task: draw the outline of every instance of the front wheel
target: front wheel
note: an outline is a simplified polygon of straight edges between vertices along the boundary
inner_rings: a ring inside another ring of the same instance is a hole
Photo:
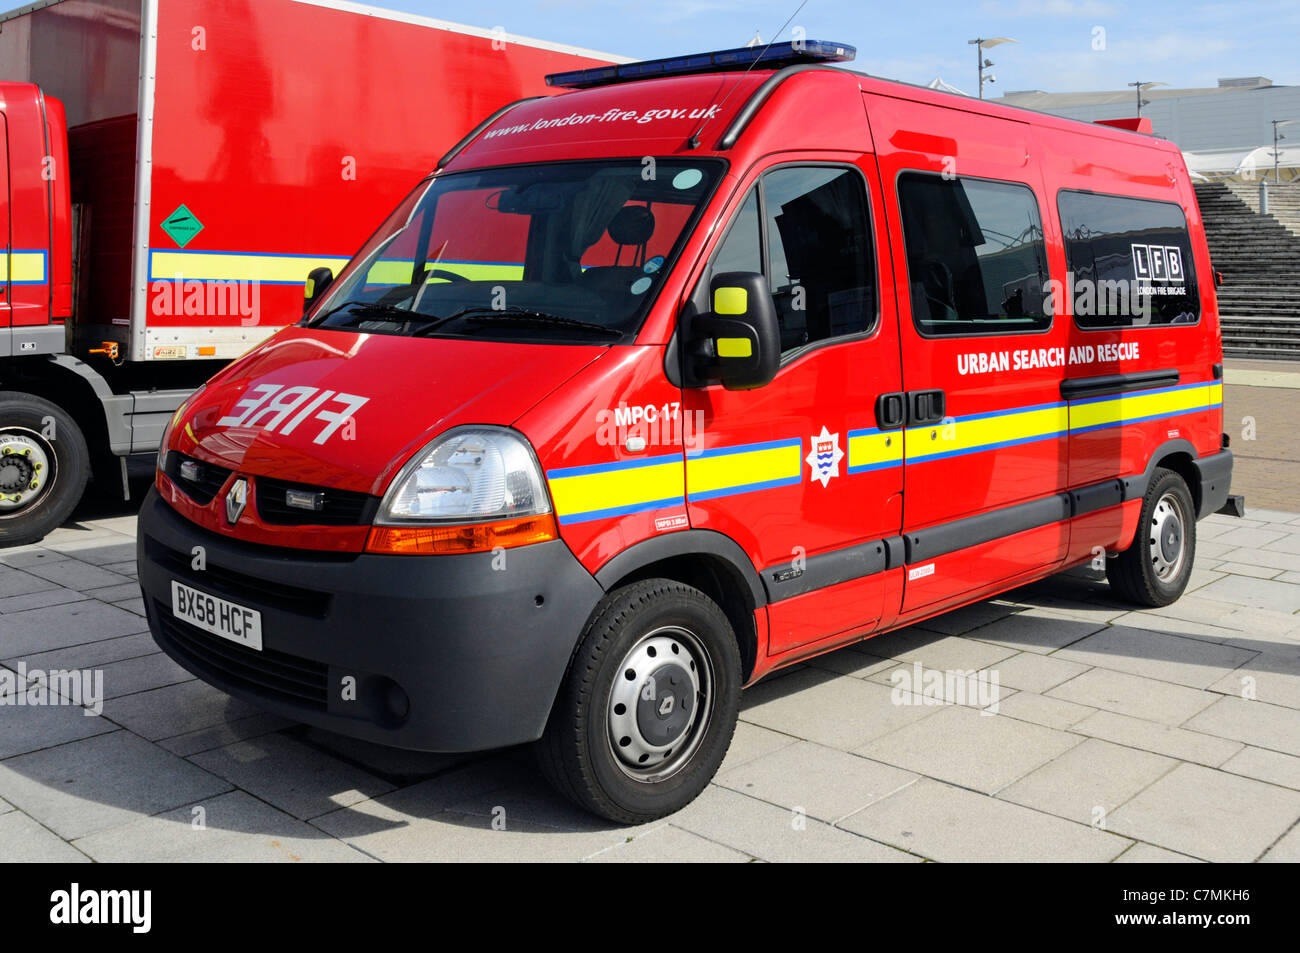
[[[0,392],[0,547],[37,542],[67,519],[81,498],[89,476],[89,457],[85,440],[78,426],[63,409],[41,398],[18,392]]]
[[[1154,607],[1169,605],[1180,597],[1188,584],[1195,556],[1196,538],[1195,508],[1192,496],[1182,476],[1170,470],[1157,467],[1142,503],[1138,528],[1129,548],[1107,563],[1107,574],[1111,587],[1130,600],[1145,606]]]
[[[739,653],[733,630],[721,609],[701,591],[668,579],[651,579],[613,591],[602,600],[584,632],[536,751],[540,768],[559,791],[584,809],[620,823],[642,823],[673,813],[691,802],[709,783],[723,760],[737,723],[741,674]]]

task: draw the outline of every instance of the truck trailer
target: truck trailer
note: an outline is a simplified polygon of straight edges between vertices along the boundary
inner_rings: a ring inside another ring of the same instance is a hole
[[[342,268],[382,216],[473,126],[510,102],[547,93],[545,74],[626,61],[604,53],[333,0],[54,0],[0,15],[0,547],[36,542],[71,515],[90,479],[126,494],[126,456],[156,450],[165,425],[187,396],[227,363],[302,317],[304,295]]]

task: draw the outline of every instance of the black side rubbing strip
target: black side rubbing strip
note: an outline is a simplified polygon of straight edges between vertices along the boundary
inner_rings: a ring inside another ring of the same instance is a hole
[[[1123,503],[1125,489],[1122,480],[1114,479],[1070,491],[1072,515],[1076,517]]]
[[[802,562],[794,560],[765,568],[762,573],[763,582],[769,594],[769,600],[775,602],[848,581],[881,572],[890,567],[889,558],[890,548],[888,540],[876,540],[804,558]]]
[[[905,534],[906,560],[908,564],[926,561],[946,554],[1049,524],[1067,520],[1071,514],[1071,500],[1068,494],[1063,493],[1018,504],[993,511]]]
[[[1117,394],[1177,385],[1180,379],[1177,369],[1160,370],[1096,376],[1063,380],[1060,386],[1060,393],[1063,400],[1071,400]]]

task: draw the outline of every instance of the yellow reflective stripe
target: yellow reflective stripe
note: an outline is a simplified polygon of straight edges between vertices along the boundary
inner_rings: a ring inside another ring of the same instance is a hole
[[[610,517],[665,506],[684,505],[684,465],[680,455],[665,455],[644,460],[587,467],[575,467],[548,471],[547,477],[559,522],[565,523]]]
[[[455,262],[439,262],[428,266],[434,269],[458,274],[470,280],[480,281],[497,280],[522,280],[524,269],[523,264]],[[410,283],[414,261],[405,260],[382,260],[375,263],[367,274],[367,284],[387,284],[396,285]],[[436,276],[429,278],[429,283],[444,282],[449,280]]]
[[[46,254],[40,251],[13,251],[6,253],[0,249],[0,281],[12,281],[16,283],[45,283],[48,279],[46,273]]]
[[[885,432],[870,430],[850,432],[848,439],[848,465],[847,469],[849,473],[879,469],[902,464],[904,456],[904,441],[901,431]]]
[[[717,356],[725,358],[740,358],[752,356],[752,342],[747,338],[717,338],[716,343]]]
[[[801,439],[795,439],[694,452],[688,456],[686,473],[688,494],[692,499],[706,499],[710,497],[773,487],[801,481],[803,466],[803,447]]]
[[[905,432],[906,456],[909,461],[967,453],[1065,435],[1069,425],[1069,412],[1065,405],[1051,405],[1020,411],[1010,411],[949,420],[931,425],[909,428]]]
[[[1222,401],[1221,384],[1199,384],[1165,390],[1128,394],[1096,400],[1075,402],[1070,405],[1070,428],[1072,433],[1205,409]]]
[[[737,315],[745,314],[748,308],[747,289],[742,287],[720,287],[714,291],[714,312],[718,314]]]
[[[150,280],[173,281],[179,275],[186,281],[250,281],[301,285],[312,270],[319,267],[328,267],[337,275],[350,260],[345,257],[282,256],[220,253],[160,251],[154,250],[151,254]]]

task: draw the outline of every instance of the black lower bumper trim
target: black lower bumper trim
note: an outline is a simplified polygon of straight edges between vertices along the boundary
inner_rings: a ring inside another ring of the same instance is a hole
[[[532,741],[540,737],[579,634],[604,591],[560,540],[491,553],[438,556],[359,555],[351,559],[257,547],[209,532],[184,520],[151,490],[140,511],[137,559],[150,627],[160,647],[187,670],[224,691],[289,718],[370,741],[417,750],[456,752],[484,750]],[[196,545],[204,546],[208,571],[194,570],[183,582],[262,613],[263,650],[259,651],[211,635],[171,616],[171,585],[178,568],[159,553],[190,551]],[[314,594],[327,597],[310,605],[324,614],[304,613],[302,600]],[[284,603],[276,597],[286,592],[295,596]]]

